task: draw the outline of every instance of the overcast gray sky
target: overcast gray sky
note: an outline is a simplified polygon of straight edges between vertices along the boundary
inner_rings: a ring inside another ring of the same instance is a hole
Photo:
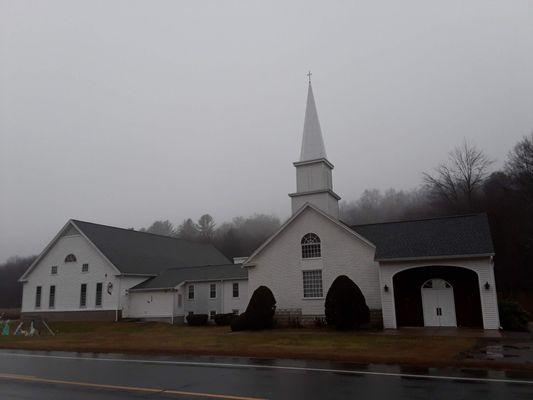
[[[305,105],[307,70],[313,70],[313,84],[328,156],[334,167],[334,189],[346,200],[355,199],[366,188],[411,188],[420,184],[422,171],[429,170],[446,157],[447,152],[466,138],[502,163],[509,149],[533,128],[533,1],[488,1],[286,1],[44,1],[0,0],[1,47],[0,52],[0,261],[11,255],[38,253],[70,217],[125,227],[143,227],[160,218],[177,222],[209,212],[218,222],[257,212],[288,216],[290,203],[287,194],[295,190],[295,171],[291,163],[298,159]]]

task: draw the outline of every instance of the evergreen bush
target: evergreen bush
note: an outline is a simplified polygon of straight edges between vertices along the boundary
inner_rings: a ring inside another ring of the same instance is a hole
[[[325,304],[325,309],[326,321],[328,325],[340,330],[348,330],[361,327],[361,326],[370,322],[370,312],[362,293],[356,284],[346,276],[342,275],[335,279],[327,294]]]
[[[231,323],[231,328],[233,331],[248,330],[254,330],[271,329],[274,325],[274,317],[276,306],[276,301],[270,289],[265,286],[259,286],[254,292],[247,307],[246,311],[237,318]]]

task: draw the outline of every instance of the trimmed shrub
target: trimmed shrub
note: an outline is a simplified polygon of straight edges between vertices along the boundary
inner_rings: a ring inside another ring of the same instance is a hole
[[[207,325],[208,319],[208,315],[206,314],[189,314],[186,318],[188,325],[193,326],[202,326]]]
[[[216,325],[221,326],[227,326],[231,324],[234,319],[238,318],[238,315],[237,315],[233,313],[228,313],[224,314],[216,314],[214,318]]]
[[[248,330],[257,330],[274,328],[274,317],[276,306],[276,302],[271,290],[264,286],[259,286],[254,292],[247,307],[246,311],[231,323],[231,328],[233,331]]]
[[[329,290],[326,297],[325,308],[326,321],[328,325],[340,330],[348,330],[361,327],[361,326],[370,322],[370,312],[363,295],[358,286],[348,277],[343,275],[336,278]]]
[[[243,331],[247,329],[247,321],[245,316],[245,312],[236,318],[231,322],[231,330],[235,332],[236,331]]]
[[[528,331],[529,314],[521,307],[519,303],[509,300],[499,300],[498,304],[499,308],[500,321],[501,325],[504,330],[517,331]]]

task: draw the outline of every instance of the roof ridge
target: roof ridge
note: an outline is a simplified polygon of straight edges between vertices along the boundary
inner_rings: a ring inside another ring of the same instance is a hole
[[[102,224],[74,219],[70,220],[74,222],[79,222],[87,224],[95,225],[103,227],[121,230],[142,234],[145,234],[164,238],[183,241],[191,243],[204,244],[213,244],[211,243],[206,243],[199,241],[176,237],[149,232],[136,230],[136,229],[125,228]]]
[[[448,219],[468,217],[477,216],[487,215],[487,212],[480,212],[478,213],[457,214],[435,217],[429,217],[412,219],[408,219],[388,221],[378,222],[374,223],[356,224],[348,225],[350,228],[355,227],[367,226],[372,225],[393,224],[397,223],[418,222],[422,221],[435,220]]]

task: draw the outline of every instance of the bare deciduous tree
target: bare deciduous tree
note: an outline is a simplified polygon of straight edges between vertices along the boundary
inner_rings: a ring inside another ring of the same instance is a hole
[[[530,203],[533,201],[533,132],[530,135],[525,137],[519,142],[515,146],[511,152],[505,166],[505,170],[512,180],[513,186],[518,193],[522,198]]]
[[[424,183],[430,194],[436,199],[444,202],[458,209],[462,210],[466,207],[468,211],[472,210],[475,197],[482,188],[484,182],[489,174],[489,169],[493,162],[486,154],[475,146],[465,141],[462,144],[450,152],[448,161],[439,165],[435,170],[435,174],[424,173]]]
[[[200,239],[209,242],[213,240],[215,227],[216,223],[214,221],[213,217],[208,214],[204,214],[198,219],[197,227],[199,234]]]

